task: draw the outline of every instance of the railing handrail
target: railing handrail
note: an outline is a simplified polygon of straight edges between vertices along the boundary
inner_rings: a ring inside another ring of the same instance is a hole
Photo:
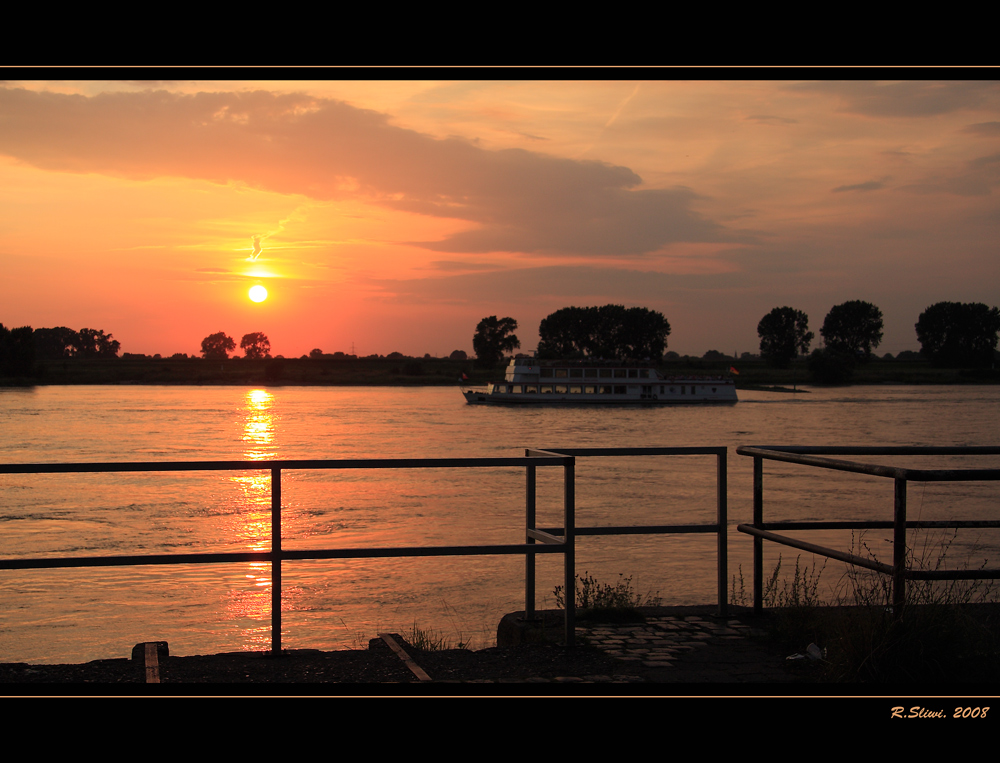
[[[92,473],[176,471],[251,471],[268,470],[276,468],[290,470],[353,469],[385,468],[390,469],[448,468],[503,467],[524,467],[527,460],[538,466],[555,465],[564,465],[569,462],[567,456],[549,455],[528,458],[522,457],[417,458],[347,459],[289,459],[169,461],[30,463],[0,464],[0,474],[41,473]]]
[[[915,469],[819,457],[823,455],[1000,455],[1000,447],[990,446],[949,447],[917,446],[858,447],[840,446],[817,447],[807,446],[739,446],[736,454],[818,467],[910,481],[991,481],[1000,480],[1000,469]]]
[[[827,455],[911,456],[916,455],[1000,455],[999,446],[738,446],[737,454],[754,458],[753,487],[753,523],[737,525],[737,530],[753,536],[754,552],[754,611],[762,611],[763,541],[767,540],[892,575],[892,604],[899,612],[906,600],[906,581],[914,579],[1000,579],[1000,569],[983,569],[972,571],[936,571],[914,570],[906,564],[906,530],[919,527],[961,527],[1000,528],[1000,521],[982,520],[908,521],[906,515],[906,485],[907,481],[930,482],[961,481],[1000,481],[1000,469],[913,469],[821,457]],[[843,522],[806,522],[766,523],[763,518],[763,463],[765,459],[894,479],[894,520],[887,525],[873,521]],[[767,529],[828,529],[831,524],[854,527],[890,526],[893,530],[893,565],[868,561],[854,555],[774,533]]]
[[[272,652],[281,652],[281,562],[296,560],[390,557],[524,554],[526,561],[526,612],[530,618],[534,608],[534,559],[536,554],[563,553],[565,590],[572,590],[575,583],[575,540],[578,535],[594,535],[714,532],[718,535],[719,614],[727,614],[726,485],[726,447],[528,449],[518,457],[212,460],[184,461],[122,461],[0,464],[0,474],[141,473],[194,471],[229,472],[271,471],[271,499],[270,550],[141,555],[36,557],[0,560],[0,569],[25,569],[251,562],[271,563]],[[335,548],[292,550],[282,548],[281,515],[281,471],[376,469],[493,468],[524,468],[527,478],[525,543],[512,544]],[[662,455],[714,455],[717,460],[717,522],[709,524],[624,526],[575,528],[575,463],[577,456],[658,456]],[[562,467],[564,472],[563,527],[542,529],[534,526],[535,497],[534,492],[535,469],[540,466]],[[575,596],[566,597],[566,645],[574,645]]]

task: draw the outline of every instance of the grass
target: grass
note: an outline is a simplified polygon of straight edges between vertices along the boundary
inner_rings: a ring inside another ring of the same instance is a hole
[[[454,649],[469,649],[469,643],[459,634],[458,641],[452,642],[441,634],[431,629],[420,629],[414,621],[410,630],[404,636],[409,644],[416,649],[424,651],[446,651]]]
[[[577,618],[581,620],[598,620],[604,622],[627,622],[644,621],[644,617],[637,609],[643,606],[657,606],[661,603],[658,593],[649,592],[643,595],[632,589],[632,576],[625,577],[621,572],[615,584],[601,583],[586,572],[582,577],[577,575],[575,579],[575,603],[577,611]],[[558,609],[565,608],[566,600],[564,586],[556,586],[553,591]]]
[[[842,578],[830,607],[817,594],[822,568],[801,566],[798,557],[791,581],[780,577],[781,558],[764,587],[764,603],[772,620],[770,637],[790,652],[802,652],[810,642],[826,648],[826,658],[821,665],[819,679],[836,682],[884,683],[997,681],[1000,677],[1000,612],[991,580],[908,581],[906,605],[894,612],[890,577],[850,565]],[[944,570],[955,535],[936,541],[925,540],[919,551],[907,548],[907,565],[914,569]],[[748,604],[741,571],[733,580],[732,603]],[[880,561],[862,536],[851,544],[853,553]],[[985,570],[988,559],[978,567]]]

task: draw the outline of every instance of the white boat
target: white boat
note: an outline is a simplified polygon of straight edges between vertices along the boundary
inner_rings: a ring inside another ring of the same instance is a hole
[[[581,404],[630,404],[651,405],[705,403],[736,403],[737,399],[734,380],[728,377],[661,376],[655,368],[619,363],[576,361],[548,361],[544,363],[532,358],[511,359],[502,383],[491,384],[484,388],[462,388],[462,393],[469,404]]]

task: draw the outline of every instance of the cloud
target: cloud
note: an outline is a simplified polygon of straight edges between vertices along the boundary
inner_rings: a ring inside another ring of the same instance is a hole
[[[92,97],[0,87],[0,152],[43,169],[139,178],[178,176],[219,182],[243,182],[272,191],[321,199],[362,198],[371,203],[428,216],[465,220],[476,226],[438,241],[413,242],[435,251],[476,253],[508,251],[582,255],[643,254],[680,242],[715,242],[736,240],[724,227],[692,211],[697,195],[689,188],[642,189],[642,179],[629,168],[596,161],[567,159],[519,149],[487,150],[459,138],[439,139],[391,124],[388,115],[302,94],[273,94],[265,91],[182,94],[159,91],[102,93]]]
[[[879,190],[885,187],[884,181],[868,181],[860,184],[846,185],[834,188],[832,192],[837,193],[851,191],[866,191]]]
[[[1000,135],[1000,121],[978,123],[967,126],[963,131],[972,134],[990,136],[996,136]]]
[[[843,111],[870,116],[907,117],[929,117],[982,106],[986,101],[995,101],[1000,93],[1000,83],[995,82],[913,81],[891,82],[851,81],[831,81],[790,85],[790,89],[833,94],[839,97]]]

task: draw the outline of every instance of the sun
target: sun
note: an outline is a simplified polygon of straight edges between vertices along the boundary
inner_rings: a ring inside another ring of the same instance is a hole
[[[261,285],[255,285],[249,289],[249,298],[255,302],[262,302],[267,299],[268,293],[265,287]]]

